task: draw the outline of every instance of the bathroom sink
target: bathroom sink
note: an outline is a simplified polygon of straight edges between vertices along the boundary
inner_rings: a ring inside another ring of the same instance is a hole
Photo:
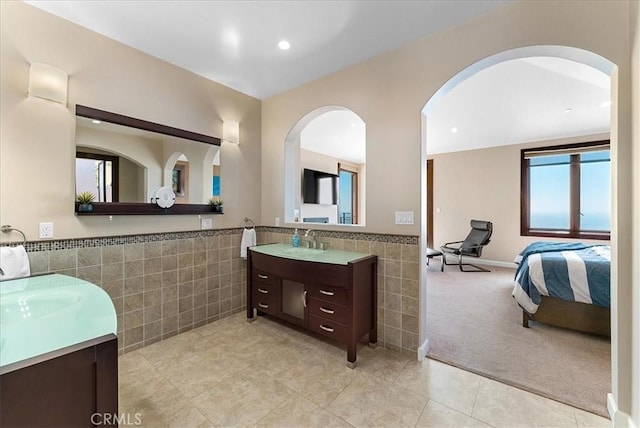
[[[321,263],[338,264],[346,265],[350,262],[367,256],[367,254],[348,251],[330,249],[324,250],[302,247],[295,247],[285,244],[266,244],[250,247],[252,251],[278,257]]]
[[[52,290],[43,290],[36,294],[19,293],[4,295],[0,296],[0,316],[4,325],[7,325],[31,318],[41,318],[51,316],[58,312],[69,309],[74,305],[81,301],[80,296],[69,292],[64,292]]]
[[[50,274],[0,282],[0,368],[51,352],[117,332],[117,321],[115,309],[111,299],[105,291],[96,285],[80,279],[58,274]]]
[[[324,250],[310,248],[300,247],[291,247],[281,250],[285,254],[295,256],[318,256],[325,252]]]

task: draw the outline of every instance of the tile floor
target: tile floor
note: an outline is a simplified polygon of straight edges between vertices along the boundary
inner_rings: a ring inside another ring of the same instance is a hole
[[[317,337],[290,328],[268,319],[260,318],[249,325],[243,312],[121,356],[119,362],[120,390],[120,416],[146,427],[208,427],[217,426],[296,427],[346,427],[355,426],[398,427],[610,427],[611,423],[606,419],[432,360],[420,363],[393,351],[363,346],[358,353],[358,366],[353,370],[346,368],[346,351]]]

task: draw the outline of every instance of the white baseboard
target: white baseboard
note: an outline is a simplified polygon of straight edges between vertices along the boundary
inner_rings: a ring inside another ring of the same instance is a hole
[[[417,357],[418,361],[423,361],[427,354],[429,349],[429,341],[430,340],[426,339],[425,340],[422,344],[417,350]]]
[[[628,414],[624,412],[619,410],[615,399],[612,393],[608,393],[607,396],[607,409],[614,428],[637,428],[637,426],[632,419]]]
[[[491,260],[487,259],[467,257],[463,257],[463,263],[470,263],[474,264],[494,266],[501,267],[510,268],[515,270],[517,265],[513,262],[507,262]]]

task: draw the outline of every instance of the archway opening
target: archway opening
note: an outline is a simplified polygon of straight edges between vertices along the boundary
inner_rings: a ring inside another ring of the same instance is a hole
[[[583,64],[601,72],[615,80],[615,65],[599,55],[579,49],[559,46],[535,46],[503,52],[484,59],[468,67],[449,80],[431,97],[422,110],[422,177],[421,206],[422,210],[420,243],[421,247],[421,260],[426,260],[427,241],[434,236],[427,234],[429,214],[433,208],[438,208],[436,201],[435,207],[427,203],[428,197],[433,195],[427,193],[427,170],[428,148],[430,143],[428,129],[430,124],[428,115],[433,114],[439,102],[456,87],[481,71],[486,70],[495,65],[516,59],[540,57],[550,57],[568,60]],[[427,292],[429,284],[426,263],[421,263],[420,280],[420,341],[421,345],[418,351],[418,357],[422,358],[427,355],[430,346],[427,322]],[[615,104],[616,94],[610,89],[616,87],[615,82],[609,82],[608,92],[614,103],[611,107],[613,113],[610,117],[615,118]],[[611,230],[611,246],[615,247],[616,230]],[[615,134],[612,134],[611,144],[613,154],[616,146]],[[520,215],[517,204],[513,214],[517,219]],[[460,230],[461,240],[469,230]],[[616,208],[612,205],[612,217],[616,216]],[[612,155],[612,172],[615,167],[615,160]],[[436,236],[435,245],[440,244],[441,239]],[[611,290],[618,285],[611,281]],[[516,240],[521,238],[516,230]],[[611,127],[615,126],[612,120]],[[614,188],[611,195],[615,194]],[[524,140],[517,143],[525,143]],[[454,267],[449,269],[458,269]]]

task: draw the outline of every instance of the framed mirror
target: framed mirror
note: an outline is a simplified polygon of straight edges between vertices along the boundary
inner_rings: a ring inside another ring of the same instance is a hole
[[[212,196],[220,197],[220,138],[213,137],[88,107],[76,105],[76,147],[75,194],[88,192],[94,195],[93,212],[79,212],[77,202],[75,211],[80,215],[173,214],[195,214],[214,212],[207,202]],[[168,208],[161,208],[154,203],[154,196],[160,188],[170,187],[175,195],[175,204]]]

